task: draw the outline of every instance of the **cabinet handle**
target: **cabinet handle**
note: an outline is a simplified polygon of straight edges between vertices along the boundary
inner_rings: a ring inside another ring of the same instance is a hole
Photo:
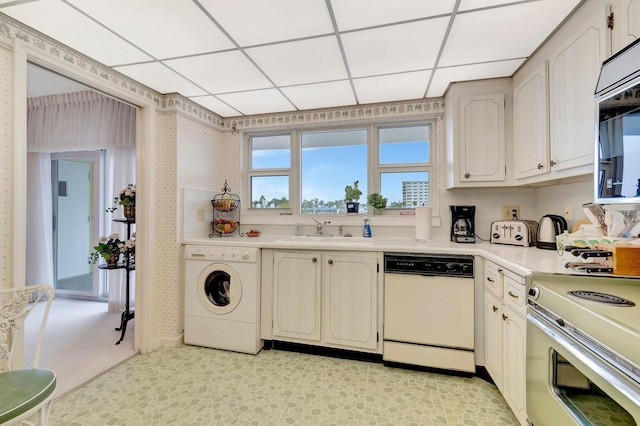
[[[502,318],[505,322],[508,318],[508,315],[507,317],[503,312],[502,317]]]
[[[552,167],[558,164],[557,161],[551,160],[550,161],[550,166]]]
[[[317,262],[317,258],[315,256],[313,259],[312,257],[312,262],[315,263]]]
[[[471,175],[469,172],[466,172],[464,175],[465,178],[468,179],[472,176]]]
[[[503,272],[503,270],[502,269],[498,269],[498,273],[502,274]]]
[[[329,259],[328,262],[329,265],[333,265],[334,261],[333,263],[333,260]]]
[[[492,283],[496,282],[495,281],[492,277],[487,277],[487,281],[488,281]]]
[[[499,309],[494,305],[492,305],[493,311],[494,312],[495,312]]]
[[[508,291],[508,295],[512,297],[513,298],[518,299],[519,297],[519,296],[511,291]]]
[[[545,167],[544,166],[542,163],[538,163],[537,167],[538,169],[539,170]]]

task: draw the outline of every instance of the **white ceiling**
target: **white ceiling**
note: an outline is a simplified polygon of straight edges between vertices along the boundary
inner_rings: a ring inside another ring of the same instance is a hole
[[[241,0],[0,0],[0,11],[162,93],[180,93],[223,117],[257,114],[442,96],[450,82],[511,76],[582,0]]]

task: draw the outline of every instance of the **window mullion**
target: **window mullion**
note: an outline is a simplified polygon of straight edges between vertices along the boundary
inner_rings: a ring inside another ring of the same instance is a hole
[[[291,133],[291,161],[290,184],[290,192],[289,196],[291,201],[290,205],[294,213],[299,214],[301,213],[301,153],[300,132],[294,129]]]

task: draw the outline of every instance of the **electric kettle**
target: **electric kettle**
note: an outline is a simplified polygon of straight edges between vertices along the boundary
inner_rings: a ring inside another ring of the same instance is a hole
[[[549,214],[542,217],[539,221],[538,225],[536,247],[542,249],[547,249],[556,250],[556,236],[561,234],[567,230],[568,225],[566,220],[562,216]]]

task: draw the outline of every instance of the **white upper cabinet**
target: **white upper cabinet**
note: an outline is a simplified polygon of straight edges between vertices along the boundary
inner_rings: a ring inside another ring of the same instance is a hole
[[[613,33],[613,52],[617,52],[640,37],[640,0],[615,0],[613,7],[614,16],[613,21],[614,26]]]
[[[504,185],[506,180],[506,130],[507,98],[511,93],[511,79],[496,79],[483,81],[458,83],[452,85],[446,95],[447,123],[447,187],[484,186]]]
[[[550,163],[552,173],[581,166],[592,167],[597,123],[597,104],[594,98],[594,91],[602,63],[609,55],[608,43],[610,39],[605,8],[599,8],[598,12],[573,31],[549,57],[550,126]]]
[[[521,179],[548,173],[550,168],[549,160],[548,95],[547,72],[548,74],[547,61],[541,64],[518,85],[513,91],[514,137],[514,178]]]

